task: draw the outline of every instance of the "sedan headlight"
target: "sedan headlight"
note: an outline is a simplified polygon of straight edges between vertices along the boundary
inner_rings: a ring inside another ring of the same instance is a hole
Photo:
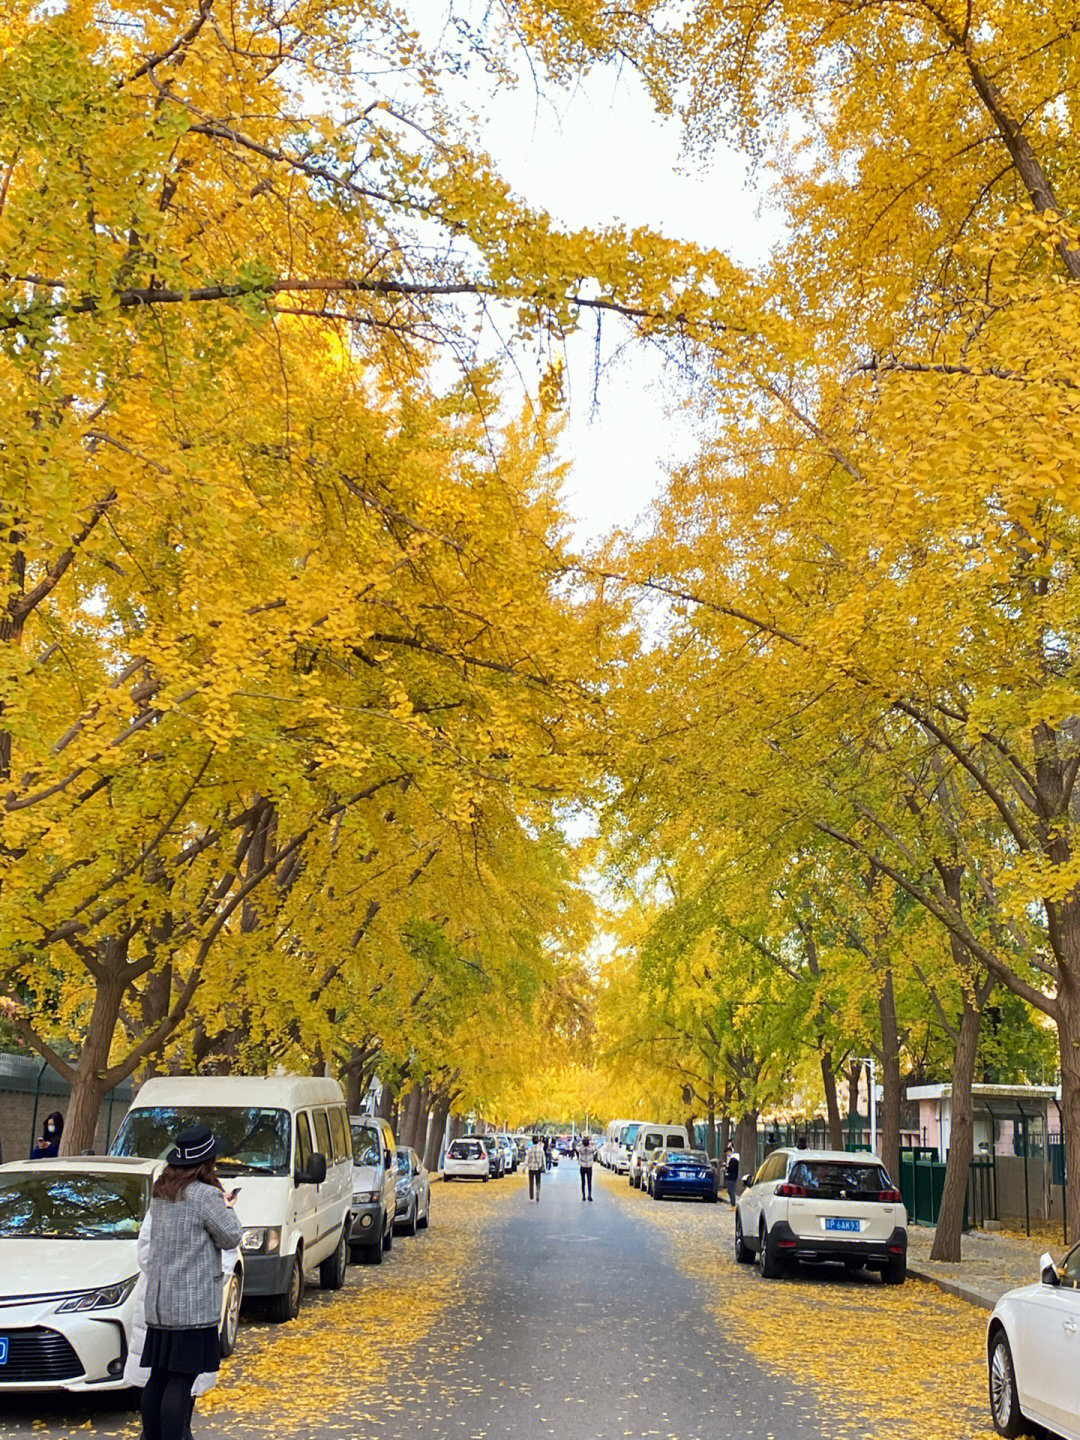
[[[138,1275],[134,1275],[117,1283],[73,1295],[57,1306],[57,1313],[79,1312],[113,1308],[122,1304],[132,1292],[138,1280]]]
[[[276,1253],[280,1250],[281,1238],[281,1227],[249,1227],[242,1230],[241,1249],[245,1254]]]
[[[378,1198],[378,1192],[372,1191],[362,1191],[353,1193],[353,1202],[357,1204],[363,1204],[374,1203]]]

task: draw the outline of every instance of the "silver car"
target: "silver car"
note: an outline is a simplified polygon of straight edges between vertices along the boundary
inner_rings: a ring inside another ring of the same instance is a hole
[[[398,1175],[396,1189],[396,1215],[394,1223],[395,1231],[415,1236],[419,1229],[427,1229],[430,1219],[430,1175],[418,1153],[410,1147],[400,1147],[397,1152]]]

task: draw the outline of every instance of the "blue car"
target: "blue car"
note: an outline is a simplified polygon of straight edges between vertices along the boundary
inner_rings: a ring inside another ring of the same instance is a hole
[[[712,1203],[717,1202],[719,1190],[718,1170],[703,1150],[663,1149],[654,1153],[648,1165],[646,1179],[647,1192],[656,1200],[666,1198],[700,1198]]]

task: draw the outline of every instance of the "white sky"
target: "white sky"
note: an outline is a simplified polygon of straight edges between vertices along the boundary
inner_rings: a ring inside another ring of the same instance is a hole
[[[745,266],[757,265],[779,236],[780,220],[751,188],[742,156],[719,148],[706,166],[683,166],[680,123],[656,116],[642,84],[631,71],[598,66],[570,94],[550,88],[539,98],[529,78],[516,89],[484,97],[482,69],[473,69],[467,103],[485,118],[481,141],[514,191],[567,226],[646,225],[672,236],[720,249]],[[579,541],[595,539],[617,526],[631,528],[662,486],[666,466],[694,453],[695,433],[687,417],[672,413],[673,376],[660,365],[659,357],[634,345],[611,363],[616,346],[626,335],[611,320],[604,323],[603,369],[594,402],[595,331],[589,324],[567,349],[568,424],[563,446],[573,465],[565,495]],[[412,0],[408,8],[429,38],[438,35],[445,23],[449,0]],[[457,0],[456,10],[469,12],[469,0]]]

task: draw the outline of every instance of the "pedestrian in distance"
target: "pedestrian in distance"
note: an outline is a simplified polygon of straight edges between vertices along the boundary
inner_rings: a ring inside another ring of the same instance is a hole
[[[545,1135],[543,1141],[543,1146],[545,1157],[545,1170],[549,1171],[552,1167],[552,1146],[550,1136]]]
[[[725,1152],[724,1181],[732,1208],[736,1205],[736,1191],[739,1179],[740,1161],[739,1153],[734,1150],[733,1146],[729,1144]]]
[[[219,1327],[222,1296],[222,1251],[239,1246],[243,1229],[233,1207],[238,1190],[226,1195],[213,1167],[218,1145],[209,1127],[195,1127],[179,1135],[153,1188],[149,1216],[149,1241],[146,1252],[146,1338],[141,1363],[150,1370],[142,1398],[143,1440],[184,1440],[193,1410],[192,1390],[197,1377],[218,1371],[220,1363]]]
[[[581,1190],[582,1201],[592,1203],[592,1177],[594,1152],[588,1136],[584,1136],[579,1142],[577,1148],[577,1156],[580,1170]]]
[[[808,1149],[808,1141],[805,1134],[801,1134],[797,1137],[796,1144],[796,1149],[800,1151],[804,1151]]]
[[[531,1202],[534,1198],[538,1204],[540,1200],[542,1175],[546,1167],[545,1148],[540,1144],[538,1135],[533,1135],[531,1144],[526,1153],[526,1164],[529,1180],[529,1197]]]
[[[35,1159],[58,1156],[64,1125],[63,1115],[59,1112],[52,1112],[44,1118],[41,1136],[34,1140],[30,1158]]]

